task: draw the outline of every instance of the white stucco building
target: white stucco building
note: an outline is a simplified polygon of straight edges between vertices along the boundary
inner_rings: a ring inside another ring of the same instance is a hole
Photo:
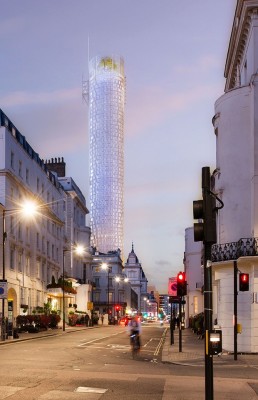
[[[90,277],[86,276],[90,271],[90,254],[79,258],[73,253],[68,253],[63,265],[64,250],[76,240],[89,249],[90,239],[90,229],[86,227],[85,222],[87,211],[85,200],[80,191],[71,178],[67,178],[60,182],[56,171],[52,172],[49,167],[32,148],[26,139],[4,113],[0,109],[0,238],[0,278],[4,275],[8,285],[7,297],[4,303],[4,315],[11,322],[15,322],[17,315],[25,313],[30,314],[37,308],[43,308],[45,303],[50,302],[53,310],[63,315],[62,287],[48,288],[48,284],[59,281],[65,269],[65,277],[72,278],[75,283],[88,285]],[[37,202],[40,207],[40,211],[33,220],[25,219],[20,211],[20,207],[24,201],[29,199]],[[77,303],[77,295],[66,292],[65,297],[65,313],[67,318],[68,305]],[[83,303],[87,305],[87,297]]]
[[[246,292],[238,292],[238,321],[242,326],[242,334],[238,336],[238,351],[247,352],[258,352],[258,254],[257,250],[258,236],[258,121],[257,117],[258,109],[258,0],[238,0],[231,34],[224,73],[226,78],[225,93],[215,102],[215,114],[213,122],[216,138],[216,169],[213,174],[216,194],[224,201],[224,207],[219,211],[218,224],[218,244],[213,246],[212,254],[213,264],[213,305],[214,311],[213,315],[218,321],[223,333],[223,348],[232,352],[233,348],[233,264],[235,259],[239,270],[250,274],[250,290]]]

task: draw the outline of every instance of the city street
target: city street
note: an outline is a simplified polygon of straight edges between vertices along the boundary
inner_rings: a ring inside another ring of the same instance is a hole
[[[165,329],[156,323],[143,325],[142,342],[142,351],[134,361],[130,351],[128,335],[125,328],[120,326],[99,327],[80,330],[76,332],[61,332],[57,335],[6,344],[0,346],[1,357],[0,378],[0,399],[11,399],[27,400],[38,399],[42,400],[83,399],[91,400],[102,399],[152,399],[163,400],[204,399],[204,367],[200,365],[180,365],[169,363],[162,363],[162,344],[164,340],[163,334]],[[243,392],[245,400],[258,398],[251,386],[257,387],[257,368],[217,364],[214,369],[214,399],[243,399]]]

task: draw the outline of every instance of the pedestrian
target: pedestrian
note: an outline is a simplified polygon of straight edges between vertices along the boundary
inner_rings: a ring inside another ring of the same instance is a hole
[[[101,320],[103,326],[104,317],[103,313],[102,315],[101,313]]]
[[[89,325],[89,316],[87,313],[85,316],[85,324],[87,328]]]

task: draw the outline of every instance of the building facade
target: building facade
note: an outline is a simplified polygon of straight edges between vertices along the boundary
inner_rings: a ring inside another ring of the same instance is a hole
[[[60,267],[62,263],[63,234],[65,221],[63,207],[65,200],[65,194],[55,175],[50,172],[38,155],[31,147],[24,137],[2,111],[0,111],[0,129],[1,135],[0,149],[1,153],[0,162],[0,201],[2,205],[2,211],[5,215],[5,221],[1,217],[2,232],[6,231],[6,238],[2,240],[1,263],[2,275],[4,267],[5,276],[8,282],[8,291],[4,314],[11,320],[15,319],[18,314],[22,314],[24,309],[31,313],[35,307],[42,306],[47,301],[46,288],[47,283],[51,281],[52,275],[56,280],[60,275]],[[35,199],[43,211],[37,215],[33,221],[24,219],[19,209],[27,199]]]
[[[148,298],[148,294],[147,287],[148,282],[140,262],[137,256],[134,251],[134,247],[132,244],[132,249],[128,256],[127,261],[124,266],[125,268],[125,273],[131,284],[133,290],[137,293],[138,299],[137,312],[145,312],[147,307],[146,302]]]
[[[94,306],[94,311],[104,315],[104,322],[106,325],[109,321],[113,323],[125,314],[130,312],[132,303],[131,299],[134,299],[131,293],[131,285],[128,281],[123,267],[120,250],[115,251],[110,251],[107,253],[100,253],[96,251],[93,252],[92,269],[94,288],[92,295],[92,299]]]
[[[9,321],[14,323],[18,315],[31,314],[48,304],[53,311],[67,318],[69,304],[76,305],[78,298],[75,287],[71,292],[65,292],[65,301],[63,305],[62,284],[57,285],[63,275],[69,279],[71,284],[80,286],[83,282],[87,283],[84,265],[91,264],[90,256],[78,259],[73,252],[65,261],[65,249],[75,240],[82,240],[85,247],[89,248],[90,243],[90,231],[85,224],[85,218],[87,211],[85,200],[71,178],[61,183],[56,172],[51,170],[28,143],[26,139],[4,113],[0,110],[0,213],[1,234],[0,270],[1,278],[7,279],[7,289],[6,298],[3,302],[2,316],[7,317]],[[32,220],[25,217],[21,210],[24,202],[32,199],[39,206]],[[85,296],[84,303],[88,302]]]
[[[234,261],[237,262],[238,272],[247,272],[250,277],[250,289],[246,292],[238,292],[237,298],[238,308],[238,323],[242,325],[242,334],[237,337],[239,352],[258,352],[258,263],[257,259],[258,223],[258,121],[256,116],[258,111],[258,1],[250,0],[238,0],[229,44],[224,73],[226,78],[225,93],[215,102],[215,114],[213,122],[216,139],[216,168],[212,175],[215,191],[224,203],[224,207],[219,211],[218,220],[218,244],[214,245],[212,250],[213,290],[213,319],[221,326],[223,334],[223,347],[227,350],[232,351],[234,347],[234,327],[232,322],[234,297]]]
[[[90,146],[90,208],[91,244],[97,251],[105,253],[115,250],[119,248],[123,257],[124,204],[124,122],[125,88],[124,63],[123,58],[116,56],[109,57],[96,57],[91,60],[89,64],[89,124]]]

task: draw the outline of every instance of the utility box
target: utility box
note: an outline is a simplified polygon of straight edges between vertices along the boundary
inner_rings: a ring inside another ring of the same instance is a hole
[[[220,330],[211,330],[209,333],[209,354],[212,355],[216,355],[222,352],[222,331]]]
[[[242,333],[242,324],[237,324],[237,333],[240,334]]]

